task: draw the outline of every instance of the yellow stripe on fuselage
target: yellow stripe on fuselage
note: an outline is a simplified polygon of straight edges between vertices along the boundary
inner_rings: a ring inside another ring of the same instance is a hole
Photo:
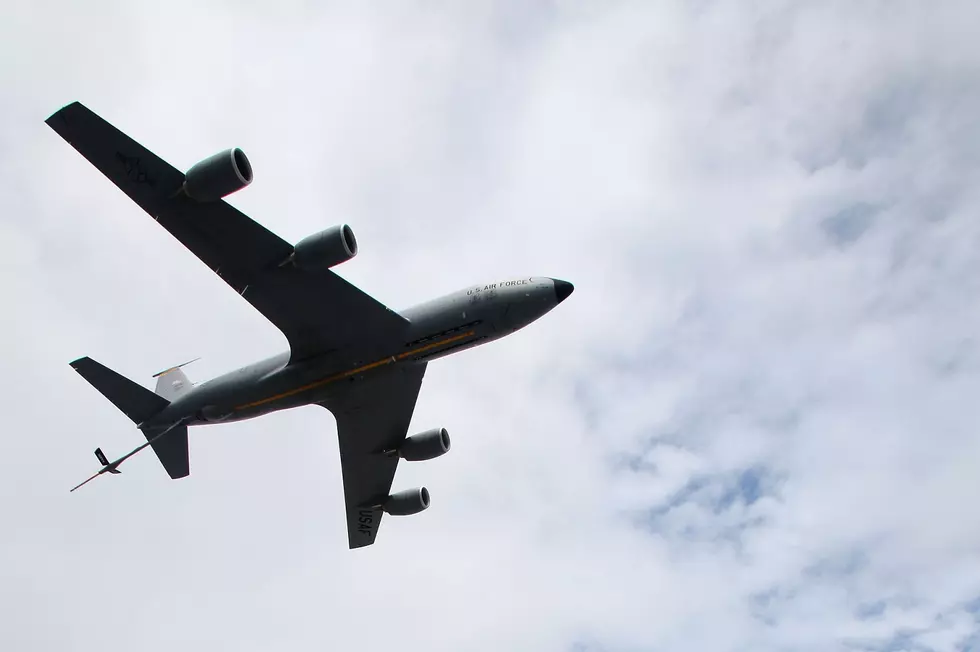
[[[291,390],[235,407],[234,410],[241,410],[261,405],[304,392],[384,365],[392,364],[398,361],[441,346],[459,341],[473,335],[474,331],[467,332],[457,335],[404,352],[395,356],[390,356],[374,362],[309,383]]]

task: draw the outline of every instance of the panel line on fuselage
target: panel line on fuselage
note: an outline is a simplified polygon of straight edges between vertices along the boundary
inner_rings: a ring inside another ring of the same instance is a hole
[[[303,392],[385,365],[390,364],[444,345],[460,341],[475,334],[475,330],[457,335],[404,352],[397,355],[389,356],[371,363],[312,382],[294,389],[238,406],[232,409],[238,411],[258,406]]]
[[[482,323],[483,320],[479,319],[462,325],[417,339],[406,344],[405,347],[411,347],[418,344],[422,344],[438,338],[444,336],[450,335],[465,330],[474,328]]]

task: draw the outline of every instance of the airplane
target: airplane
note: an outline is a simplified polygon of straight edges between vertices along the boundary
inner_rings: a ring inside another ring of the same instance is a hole
[[[510,335],[552,310],[574,291],[571,282],[548,277],[520,277],[473,285],[397,313],[333,272],[334,267],[356,256],[359,247],[350,225],[336,225],[290,244],[228,204],[223,198],[249,185],[254,177],[251,163],[240,148],[228,149],[202,160],[184,174],[76,101],[56,111],[44,122],[283,333],[290,350],[201,383],[193,385],[183,371],[186,362],[158,373],[154,392],[85,356],[71,362],[71,367],[137,425],[147,442],[111,463],[100,448],[94,452],[102,468],[72,491],[105,473],[118,474],[122,463],[150,445],[171,479],[189,476],[188,427],[250,419],[281,410],[308,405],[321,405],[334,415],[337,427],[350,550],[374,544],[383,515],[413,515],[430,507],[430,495],[426,487],[390,492],[398,460],[423,461],[441,456],[450,450],[450,437],[445,427],[407,435],[428,362]]]

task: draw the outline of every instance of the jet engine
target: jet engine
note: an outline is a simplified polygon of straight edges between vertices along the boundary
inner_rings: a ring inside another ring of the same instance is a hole
[[[422,511],[428,508],[430,503],[429,491],[424,487],[420,487],[391,494],[382,506],[382,509],[387,513],[393,515],[411,515]]]
[[[291,258],[293,264],[298,268],[309,271],[333,267],[354,257],[357,252],[357,243],[352,229],[347,224],[335,226],[315,234],[308,236],[295,245],[293,254]]]
[[[446,428],[436,428],[406,438],[398,450],[399,456],[408,461],[423,461],[432,459],[442,455],[450,450],[450,439]]]
[[[203,202],[216,201],[249,185],[253,178],[252,166],[242,150],[238,148],[232,148],[214,155],[197,163],[186,172],[183,190],[192,199]]]

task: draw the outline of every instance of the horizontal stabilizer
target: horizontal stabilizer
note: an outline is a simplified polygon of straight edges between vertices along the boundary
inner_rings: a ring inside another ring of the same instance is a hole
[[[179,425],[171,428],[153,429],[144,429],[143,432],[163,466],[172,479],[179,479],[189,475],[189,458],[188,429],[186,425]],[[170,431],[163,434],[166,429]]]
[[[148,389],[111,370],[88,357],[84,357],[69,363],[77,372],[136,424],[141,423],[163,410],[170,402]]]

